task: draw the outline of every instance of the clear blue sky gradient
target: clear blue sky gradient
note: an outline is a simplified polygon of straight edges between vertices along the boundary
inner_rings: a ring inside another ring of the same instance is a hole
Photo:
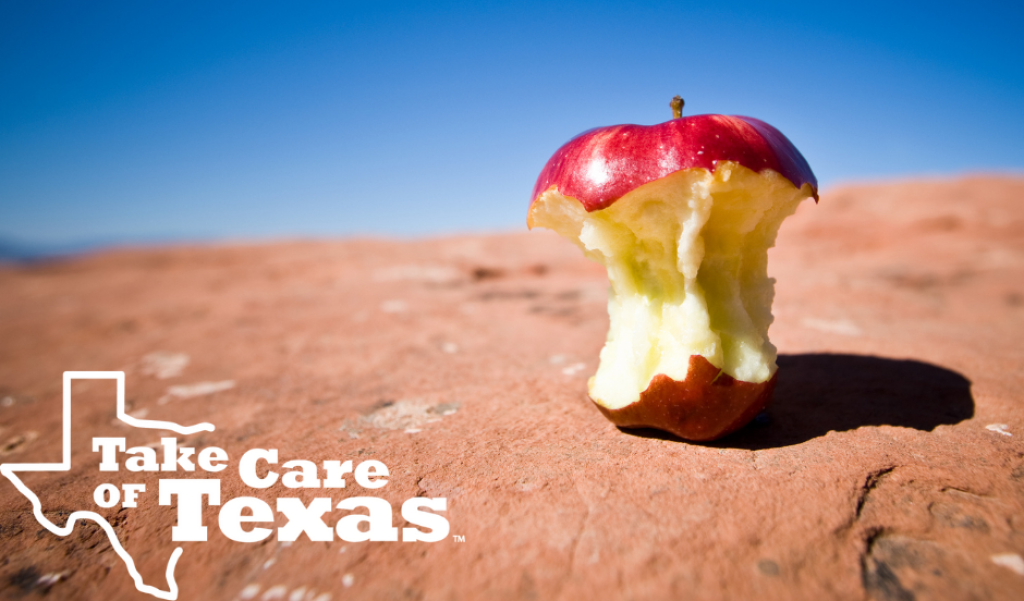
[[[551,153],[575,134],[601,124],[662,122],[670,117],[668,99],[682,93],[687,112],[753,115],[777,126],[800,148],[825,187],[862,179],[1024,170],[1024,9],[1020,3],[860,2],[839,6],[820,1],[783,3],[563,2],[156,3],[0,2],[0,240],[46,245],[95,240],[207,239],[363,235],[418,235],[521,228],[533,180]]]

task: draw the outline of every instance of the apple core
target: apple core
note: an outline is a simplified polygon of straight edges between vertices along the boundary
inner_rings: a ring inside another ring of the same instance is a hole
[[[588,384],[590,398],[618,425],[656,427],[695,441],[716,438],[745,425],[768,402],[775,381],[777,351],[768,338],[775,281],[767,274],[767,250],[773,246],[781,223],[802,201],[816,195],[816,183],[794,182],[772,168],[758,170],[726,156],[715,157],[713,170],[696,164],[638,184],[608,203],[591,204],[564,192],[558,181],[536,194],[528,213],[528,226],[549,228],[577,244],[587,257],[606,266],[610,285],[608,305],[610,326],[597,371]],[[615,147],[589,153],[590,158],[570,167],[593,181]],[[685,147],[662,150],[675,157],[692,151],[716,154],[706,143],[697,151]],[[790,144],[785,150],[804,160]],[[760,162],[780,162],[773,154]],[[679,406],[668,410],[676,396]],[[696,137],[707,140],[713,131]],[[688,383],[686,388],[668,384]],[[706,381],[694,383],[698,375]]]

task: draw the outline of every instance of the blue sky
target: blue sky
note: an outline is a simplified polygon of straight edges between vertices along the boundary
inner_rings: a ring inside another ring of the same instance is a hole
[[[729,4],[676,2],[365,2],[75,3],[2,1],[0,5],[0,240],[45,245],[100,241],[414,235],[523,228],[529,193],[539,169],[556,148],[583,129],[619,123],[654,124],[669,119],[668,99],[678,92],[687,100],[686,112],[755,115],[779,128],[801,149],[825,187],[866,179],[1024,171],[1024,12],[1019,3],[860,2],[837,8],[822,2],[734,2]]]

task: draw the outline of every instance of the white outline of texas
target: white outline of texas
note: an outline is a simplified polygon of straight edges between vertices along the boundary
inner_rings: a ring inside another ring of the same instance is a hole
[[[183,551],[181,547],[177,547],[172,553],[167,566],[166,574],[169,590],[165,591],[143,583],[142,578],[135,567],[134,561],[122,546],[110,524],[99,514],[87,511],[76,511],[69,516],[66,526],[61,528],[49,521],[42,513],[40,499],[13,472],[69,471],[71,463],[70,436],[71,396],[71,381],[75,379],[91,380],[112,379],[117,381],[117,418],[134,427],[175,431],[180,434],[190,434],[202,431],[214,431],[215,427],[209,423],[202,423],[191,426],[182,426],[172,422],[138,419],[125,414],[125,373],[121,371],[65,371],[63,375],[63,454],[61,463],[0,463],[0,474],[8,478],[31,503],[35,517],[42,526],[58,536],[67,536],[72,532],[76,521],[80,519],[94,520],[107,534],[114,550],[124,562],[138,590],[161,599],[176,600],[178,596],[178,588],[174,576],[175,566]]]

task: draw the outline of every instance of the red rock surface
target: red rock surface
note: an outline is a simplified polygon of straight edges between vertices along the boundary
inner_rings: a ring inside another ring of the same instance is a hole
[[[396,242],[364,240],[128,250],[0,269],[0,462],[58,461],[62,370],[125,370],[130,413],[185,423],[213,422],[216,432],[182,437],[182,444],[225,447],[234,462],[249,447],[278,448],[282,459],[381,459],[391,470],[391,483],[374,493],[395,505],[416,495],[448,498],[452,538],[436,543],[230,542],[217,530],[215,510],[204,512],[211,540],[186,543],[177,571],[182,599],[311,598],[326,592],[334,599],[1022,599],[1024,545],[1024,180],[977,176],[958,180],[851,186],[826,191],[819,206],[808,203],[784,226],[769,266],[778,283],[772,339],[781,350],[779,386],[766,418],[712,445],[687,444],[653,432],[623,432],[611,425],[586,398],[586,378],[594,371],[607,326],[604,274],[568,243],[543,232]],[[112,385],[84,381],[73,386],[73,467],[66,473],[25,475],[52,519],[91,506],[92,490],[115,477],[148,484],[138,510],[104,510],[148,583],[163,588],[175,513],[154,502],[158,476],[101,475],[88,441],[94,436],[127,436],[129,445],[155,442],[161,434],[115,423]],[[142,599],[102,531],[87,522],[63,539],[41,529],[20,492],[0,478],[0,595],[9,598]],[[231,468],[224,473],[223,496],[340,498],[367,494],[356,486],[332,491],[246,488]],[[187,384],[229,382],[232,388],[189,397]],[[152,352],[187,354],[188,363],[177,376],[173,359]]]

